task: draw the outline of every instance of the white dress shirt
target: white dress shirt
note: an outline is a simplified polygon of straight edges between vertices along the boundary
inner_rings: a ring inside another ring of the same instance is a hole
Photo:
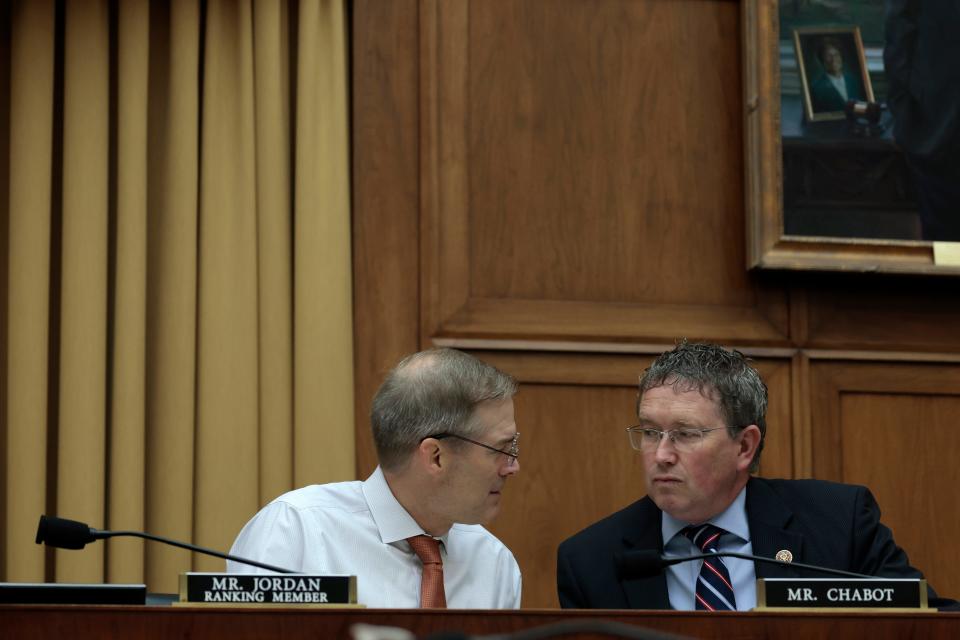
[[[826,76],[833,86],[841,96],[845,103],[848,99],[848,94],[846,80],[843,75],[837,76],[826,74]]]
[[[719,551],[753,554],[745,506],[746,486],[730,506],[723,512],[707,522],[730,532],[719,539]],[[689,561],[670,566],[666,571],[668,593],[671,606],[677,610],[695,610],[695,589],[703,561]],[[734,590],[737,611],[752,610],[756,605],[756,575],[753,561],[726,557],[721,560],[727,567]],[[682,522],[663,511],[662,524],[662,535],[665,542],[663,555],[673,557],[695,555],[702,553],[688,538],[679,532],[689,524],[702,524]]]
[[[231,554],[304,573],[327,575],[357,575],[358,603],[377,608],[418,608],[422,565],[405,539],[426,533],[395,498],[379,466],[367,480],[308,486],[282,495],[266,506],[245,525],[231,549]],[[454,524],[445,536],[440,537],[446,599],[449,608],[520,608],[521,574],[512,553],[492,534],[480,525]],[[237,573],[271,573],[255,567],[228,561],[227,571]]]

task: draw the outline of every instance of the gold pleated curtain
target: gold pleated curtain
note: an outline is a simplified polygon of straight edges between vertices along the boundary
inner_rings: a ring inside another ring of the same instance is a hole
[[[7,581],[146,582],[150,591],[173,592],[182,570],[223,570],[223,561],[136,539],[116,539],[77,551],[47,551],[33,542],[39,515],[45,513],[81,520],[97,528],[141,530],[226,551],[245,521],[270,499],[298,485],[354,478],[347,48],[344,0],[173,0],[21,0],[0,8],[0,123],[0,209],[3,239],[0,371],[2,375],[0,577]]]

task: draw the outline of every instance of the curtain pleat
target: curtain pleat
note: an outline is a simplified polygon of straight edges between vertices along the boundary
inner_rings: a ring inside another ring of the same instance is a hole
[[[235,534],[258,505],[257,456],[258,427],[257,288],[257,246],[251,4],[232,0],[209,0],[207,7],[203,84],[201,163],[198,311],[198,397],[196,468],[195,537],[200,544],[215,548],[227,548]],[[221,561],[208,557],[196,557],[193,563],[207,571],[223,566]]]
[[[175,592],[180,571],[223,569],[223,561],[136,539],[116,539],[50,555],[33,543],[39,513],[52,513],[85,521],[97,528],[141,530],[226,551],[256,509],[296,485],[354,478],[350,226],[346,24],[343,1],[147,0],[18,1],[9,10],[10,66],[9,133],[9,193],[5,193],[9,244],[6,297],[4,449],[2,579],[16,581],[145,582],[152,592]]]
[[[106,0],[81,3],[66,3],[64,67],[63,168],[59,361],[59,389],[56,503],[58,514],[90,522],[105,521],[106,437],[106,374],[107,264],[109,137],[109,36]],[[94,545],[84,553],[57,550],[56,577],[61,583],[103,578],[104,546]]]
[[[45,577],[44,549],[32,544],[39,515],[46,511],[47,468],[49,303],[52,182],[55,12],[53,0],[20,3],[11,13],[9,187],[7,317],[6,431],[4,494],[6,507],[5,571],[12,580],[43,581]]]
[[[148,247],[147,400],[146,526],[150,532],[181,540],[193,538],[196,336],[198,191],[199,179],[199,119],[200,5],[192,0],[173,0],[167,7],[151,5],[150,102]],[[177,585],[170,567],[190,567],[190,552],[154,543],[146,547],[146,581],[151,587],[163,592],[175,592]]]
[[[295,378],[294,485],[341,480],[354,474],[354,442],[352,434],[339,427],[353,419],[352,407],[343,401],[353,396],[352,369],[350,258],[346,30],[343,4],[338,0],[322,0],[300,4],[296,118],[295,245]],[[316,456],[319,451],[338,451],[338,456]],[[329,314],[329,307],[348,311]]]
[[[292,156],[290,141],[290,115],[289,40],[287,3],[255,2],[254,7],[254,89],[258,242],[259,322],[258,346],[259,368],[260,425],[293,424],[293,356],[292,225],[291,212]],[[264,504],[293,484],[293,430],[279,431],[261,427],[259,434],[259,504]]]
[[[145,405],[146,365],[147,217],[147,136],[149,53],[149,6],[145,0],[124,0],[118,7],[118,50],[124,53],[117,58],[116,159],[116,207],[112,223],[115,230],[115,258],[111,269],[114,292],[109,312],[113,321],[111,350],[112,374],[110,381],[109,460],[106,527],[115,530],[145,530],[145,486],[146,439]],[[107,580],[118,583],[143,581],[144,572],[143,541],[135,538],[114,538],[107,543]]]

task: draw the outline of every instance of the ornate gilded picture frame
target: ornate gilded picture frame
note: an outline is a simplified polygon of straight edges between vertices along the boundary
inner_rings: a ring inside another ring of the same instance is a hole
[[[775,0],[746,0],[742,5],[743,79],[745,117],[744,130],[747,267],[753,269],[960,274],[960,243],[923,241],[914,233],[890,233],[888,237],[867,237],[867,233],[811,233],[784,215],[785,174],[784,167],[784,151],[790,152],[794,140],[785,139],[784,131],[803,115],[799,108],[782,121],[781,104],[781,59],[786,48],[780,33],[779,1]],[[887,130],[885,143],[895,161],[897,150]],[[890,186],[891,180],[882,175],[874,178],[878,188]],[[842,122],[814,122],[815,126],[844,126]],[[867,140],[857,144],[881,146],[881,141]],[[837,196],[837,211],[842,213],[843,199]]]

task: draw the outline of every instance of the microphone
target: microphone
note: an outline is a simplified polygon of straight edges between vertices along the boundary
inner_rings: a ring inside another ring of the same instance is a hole
[[[823,573],[861,579],[877,579],[877,576],[873,576],[813,565],[795,562],[786,562],[760,556],[731,552],[720,552],[679,557],[666,557],[653,550],[633,550],[614,553],[614,559],[619,578],[646,578],[655,576],[661,573],[665,567],[684,562],[715,557],[731,557]]]
[[[130,536],[155,541],[196,552],[280,573],[292,574],[298,572],[256,561],[224,553],[192,544],[138,531],[112,531],[95,529],[82,522],[52,516],[40,515],[35,543],[58,548],[78,550],[84,548],[88,543],[113,537]]]

